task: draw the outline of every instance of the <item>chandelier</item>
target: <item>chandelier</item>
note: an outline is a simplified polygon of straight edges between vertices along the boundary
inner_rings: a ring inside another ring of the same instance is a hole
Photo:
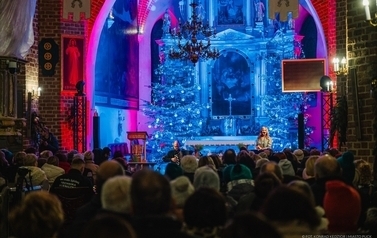
[[[192,9],[192,13],[191,20],[184,23],[184,25],[180,20],[178,28],[172,29],[171,34],[178,39],[175,49],[172,45],[168,54],[171,59],[178,60],[189,60],[195,64],[201,59],[203,60],[214,59],[218,58],[221,55],[217,49],[211,47],[209,36],[215,36],[215,29],[209,26],[209,24],[203,24],[202,17],[198,15],[197,10],[199,5],[193,2],[190,5]]]

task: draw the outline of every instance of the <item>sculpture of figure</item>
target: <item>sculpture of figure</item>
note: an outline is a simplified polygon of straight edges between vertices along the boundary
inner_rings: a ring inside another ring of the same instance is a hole
[[[202,20],[203,21],[205,17],[205,12],[206,14],[204,7],[201,3],[200,1],[198,5],[196,8],[196,12],[199,19],[200,20]]]
[[[185,1],[184,0],[180,0],[179,3],[179,9],[182,16],[185,14],[183,14],[184,12],[184,7]]]
[[[262,1],[260,0],[256,0],[255,4],[256,18],[256,22],[262,22],[264,17],[265,7]]]
[[[167,9],[164,14],[163,19],[163,33],[165,34],[169,34],[170,32],[171,21],[170,16],[168,12],[168,9]]]

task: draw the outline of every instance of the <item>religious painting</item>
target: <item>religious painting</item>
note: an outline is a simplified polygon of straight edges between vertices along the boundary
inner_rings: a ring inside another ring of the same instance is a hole
[[[245,11],[244,0],[218,0],[217,5],[218,3],[217,24],[218,25],[243,25],[244,23],[245,17]]]
[[[236,52],[229,51],[222,54],[216,61],[212,70],[212,110],[211,110],[213,118],[217,118],[233,116],[240,117],[249,117],[251,114],[251,97],[250,68],[245,58]]]
[[[62,83],[62,90],[75,90],[76,83],[84,79],[84,51],[85,53],[84,46],[84,38],[81,36],[67,35],[63,35],[61,45],[61,61],[62,65],[61,69]]]

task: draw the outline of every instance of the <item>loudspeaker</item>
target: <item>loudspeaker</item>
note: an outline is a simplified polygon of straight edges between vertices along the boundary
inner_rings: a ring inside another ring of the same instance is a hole
[[[299,149],[304,149],[305,132],[304,118],[304,114],[303,113],[299,113],[298,116],[298,145]]]
[[[100,117],[96,116],[94,116],[93,119],[93,149],[100,148]]]

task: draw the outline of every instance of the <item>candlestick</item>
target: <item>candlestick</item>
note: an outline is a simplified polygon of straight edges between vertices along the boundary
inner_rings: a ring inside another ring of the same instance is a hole
[[[371,20],[371,18],[369,6],[369,1],[367,0],[363,0],[363,4],[365,8],[366,20]]]

